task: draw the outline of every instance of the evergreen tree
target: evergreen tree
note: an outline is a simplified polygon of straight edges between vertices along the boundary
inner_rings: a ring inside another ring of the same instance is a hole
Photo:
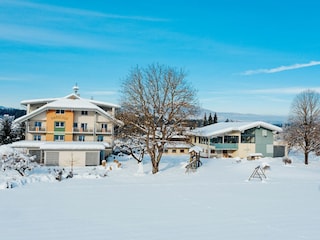
[[[213,124],[218,123],[218,121],[217,114],[215,112],[213,120]]]
[[[213,119],[211,113],[209,115],[208,121],[208,125],[214,124],[213,123]]]
[[[24,131],[22,126],[14,124],[14,116],[5,115],[1,118],[0,119],[0,145],[4,144],[8,144],[21,139],[24,139],[23,135]]]
[[[207,126],[208,124],[207,117],[206,116],[206,112],[204,115],[203,126]]]

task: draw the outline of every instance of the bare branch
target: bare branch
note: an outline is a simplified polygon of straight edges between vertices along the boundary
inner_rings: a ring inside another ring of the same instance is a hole
[[[151,158],[154,173],[158,172],[158,166],[164,150],[164,144],[168,141],[181,125],[190,116],[195,114],[198,109],[198,102],[195,91],[189,83],[185,80],[186,74],[182,69],[178,69],[163,65],[157,64],[153,64],[143,68],[135,67],[129,73],[122,86],[122,93],[121,97],[122,113],[118,118],[122,120],[125,124],[126,131],[123,131],[129,135],[139,137],[144,136],[146,149]]]

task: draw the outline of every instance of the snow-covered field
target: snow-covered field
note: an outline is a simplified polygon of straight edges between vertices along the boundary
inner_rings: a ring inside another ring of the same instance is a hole
[[[117,240],[172,239],[194,240],[213,239],[275,240],[280,239],[320,239],[320,159],[311,158],[308,166],[304,166],[302,157],[297,154],[290,156],[293,161],[292,165],[285,165],[280,158],[265,158],[253,161],[230,159],[202,159],[203,165],[194,173],[186,174],[184,166],[188,159],[187,155],[178,157],[165,156],[160,165],[160,173],[151,175],[151,165],[146,157],[143,168],[143,174],[138,173],[138,164],[133,160],[126,157],[118,158],[122,164],[120,169],[110,160],[107,169],[101,166],[94,168],[74,168],[75,176],[71,179],[64,179],[60,182],[55,180],[52,169],[44,168],[37,168],[30,172],[27,178],[16,175],[14,188],[5,190],[4,183],[15,173],[0,172],[0,230],[0,239],[8,240],[15,239],[78,239],[82,240],[107,239]],[[267,164],[271,167],[266,172],[267,179],[262,181],[258,179],[248,180],[255,166]],[[108,171],[110,165],[114,168]]]

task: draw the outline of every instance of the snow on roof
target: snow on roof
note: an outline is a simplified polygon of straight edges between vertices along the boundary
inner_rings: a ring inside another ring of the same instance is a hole
[[[120,106],[116,104],[99,101],[90,99],[80,98],[80,96],[76,94],[73,93],[61,98],[46,98],[38,99],[24,100],[20,102],[22,106],[23,105],[34,104],[40,103],[45,104],[53,102],[63,98],[68,99],[82,99],[86,101],[90,102],[96,105],[99,105],[109,107],[120,108]]]
[[[262,127],[268,129],[272,131],[282,132],[282,128],[276,126],[265,122],[259,121],[255,121],[257,122],[222,122],[195,129],[190,131],[188,134],[196,136],[204,136],[202,137],[216,136],[234,131],[245,131],[245,130],[257,127]]]
[[[14,142],[10,145],[14,148],[41,148],[39,147],[45,143],[46,142],[40,141],[33,141],[24,140],[20,141]]]
[[[86,100],[81,98],[75,99],[66,98],[62,98],[55,101],[46,104],[47,108],[54,109],[62,109],[81,110],[96,110],[100,109],[98,106]]]
[[[44,98],[42,99],[38,99],[24,100],[19,103],[22,105],[32,104],[43,103],[48,103],[56,100],[60,98]]]
[[[89,101],[94,104],[101,106],[112,107],[116,108],[120,108],[120,107],[119,105],[105,102],[93,100],[90,99]]]
[[[193,151],[197,153],[201,152],[204,150],[200,147],[198,146],[194,146],[190,148],[189,151],[189,152],[193,152]]]
[[[105,143],[99,142],[48,142],[45,144],[41,145],[40,149],[45,150],[103,150],[110,145]]]
[[[103,142],[55,142],[35,141],[20,141],[10,144],[14,148],[38,148],[42,150],[103,150],[110,147],[110,144]]]
[[[171,142],[167,142],[165,145],[165,148],[190,148],[191,146],[191,144],[185,142],[177,141],[169,141]]]
[[[75,94],[71,94],[67,96],[62,98],[56,99],[54,99],[50,102],[46,104],[34,111],[28,114],[16,119],[15,122],[22,122],[31,118],[46,110],[53,109],[59,109],[78,110],[89,110],[98,112],[106,117],[110,119],[115,123],[122,126],[122,122],[116,119],[108,113],[98,106],[91,102],[87,99],[81,98],[77,95]]]

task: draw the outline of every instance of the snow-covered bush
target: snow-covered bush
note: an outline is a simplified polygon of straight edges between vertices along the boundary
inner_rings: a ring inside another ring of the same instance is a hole
[[[15,150],[11,149],[7,147],[1,147],[2,151],[0,149],[0,163],[1,171],[12,170],[14,170],[18,172],[21,176],[25,176],[27,172],[28,171],[32,170],[34,167],[38,165],[35,161],[36,156],[31,156],[28,154]]]

